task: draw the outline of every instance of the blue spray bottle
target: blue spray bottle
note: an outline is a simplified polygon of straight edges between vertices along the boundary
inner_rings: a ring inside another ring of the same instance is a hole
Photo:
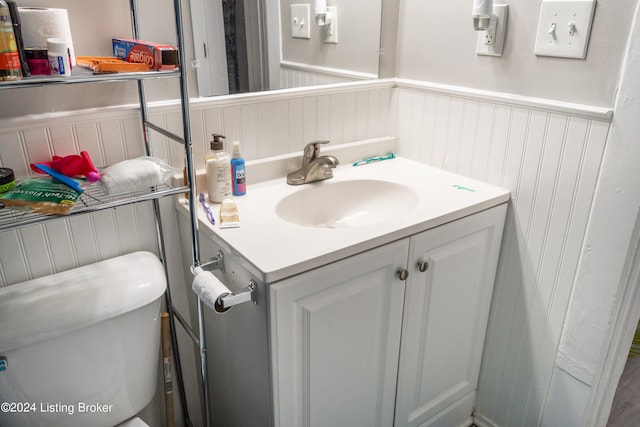
[[[239,141],[233,141],[233,149],[231,163],[232,191],[232,195],[238,196],[246,194],[245,166],[245,162],[241,155],[240,145]]]

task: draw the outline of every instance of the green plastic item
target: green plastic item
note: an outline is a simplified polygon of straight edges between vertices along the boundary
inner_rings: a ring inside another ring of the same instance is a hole
[[[37,212],[48,214],[68,214],[71,209],[75,204],[81,194],[70,187],[51,178],[32,178],[20,182],[16,187],[0,196],[0,200],[7,206],[27,206]]]

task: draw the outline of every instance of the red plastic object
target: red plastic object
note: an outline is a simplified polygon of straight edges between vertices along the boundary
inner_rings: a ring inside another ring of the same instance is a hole
[[[87,151],[83,151],[78,155],[70,155],[62,157],[54,155],[52,162],[38,162],[39,164],[43,164],[48,166],[55,171],[69,177],[85,176],[88,182],[96,182],[101,178],[98,170],[94,165]],[[30,168],[38,173],[42,173],[42,171],[35,167],[32,163]]]

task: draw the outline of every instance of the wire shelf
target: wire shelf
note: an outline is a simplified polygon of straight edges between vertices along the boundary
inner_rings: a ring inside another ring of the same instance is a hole
[[[143,191],[113,195],[108,195],[102,191],[98,185],[91,185],[86,188],[80,196],[68,215],[48,214],[39,213],[32,211],[29,207],[21,206],[17,207],[9,206],[0,209],[0,231],[6,231],[61,218],[66,218],[74,215],[83,214],[156,199],[169,196],[181,194],[189,191],[189,186],[173,187],[163,185],[150,188],[148,191]]]
[[[91,70],[77,66],[73,68],[72,75],[68,77],[52,76],[32,76],[13,81],[0,81],[0,89],[8,89],[24,87],[29,87],[49,85],[104,82],[139,80],[153,79],[180,76],[180,70],[138,72],[132,73],[93,74]]]

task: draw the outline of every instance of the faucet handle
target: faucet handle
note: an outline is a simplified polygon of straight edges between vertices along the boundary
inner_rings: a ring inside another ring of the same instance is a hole
[[[320,152],[320,144],[326,144],[330,142],[329,140],[316,140],[318,141],[313,141],[306,144],[303,151],[303,167],[310,161],[316,158]]]

